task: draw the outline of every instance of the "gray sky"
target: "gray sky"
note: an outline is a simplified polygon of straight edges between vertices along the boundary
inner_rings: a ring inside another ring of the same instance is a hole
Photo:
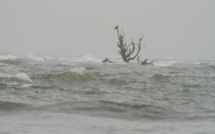
[[[133,39],[138,41],[138,38],[144,35],[143,43],[148,45],[142,49],[141,54],[145,58],[167,58],[190,59],[215,59],[215,0],[0,0],[0,52],[31,54],[44,55],[56,55],[60,56],[73,55],[97,55],[107,57],[114,57],[119,56],[117,53],[118,49],[116,44],[117,42],[117,35],[113,28],[118,25],[122,28],[129,43]]]

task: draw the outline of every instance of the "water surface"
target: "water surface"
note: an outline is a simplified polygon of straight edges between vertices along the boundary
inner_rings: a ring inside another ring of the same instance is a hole
[[[102,63],[103,58],[94,57],[89,55],[80,57],[46,57],[7,55],[0,55],[0,133],[5,134],[24,134],[22,133],[35,134],[41,133],[50,134],[69,134],[73,133],[112,134],[140,134],[144,133],[155,134],[161,134],[166,133],[177,134],[186,133],[195,134],[206,133],[211,134],[215,132],[215,61],[191,61],[154,59],[155,66],[139,66],[135,61],[131,63],[123,63],[120,59],[112,58],[113,63]]]

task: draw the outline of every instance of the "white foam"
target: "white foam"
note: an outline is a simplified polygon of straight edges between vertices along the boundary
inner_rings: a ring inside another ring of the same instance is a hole
[[[42,57],[40,57],[28,54],[27,57],[28,58],[35,61],[44,61],[44,58]]]
[[[78,74],[82,74],[87,70],[83,67],[73,67],[75,68],[71,68],[71,72],[80,73]]]
[[[154,65],[158,66],[165,67],[171,66],[177,63],[177,61],[156,61],[155,60]]]
[[[0,55],[0,60],[12,60],[17,59],[17,57],[13,55]]]
[[[88,61],[95,62],[101,62],[101,59],[95,57],[91,55],[84,55],[86,56],[76,57],[72,58],[75,60],[73,61],[82,62]]]
[[[29,83],[33,83],[33,82],[29,77],[27,74],[23,73],[19,73],[15,75],[4,74],[0,73],[0,78],[1,78],[5,81],[9,81],[9,82],[14,80],[11,79],[16,79],[24,81]]]
[[[16,74],[16,77],[21,80],[27,81],[31,83],[33,82],[29,77],[27,74],[23,73],[20,73]]]

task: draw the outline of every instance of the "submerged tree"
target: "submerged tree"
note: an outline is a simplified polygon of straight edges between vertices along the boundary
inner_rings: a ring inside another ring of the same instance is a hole
[[[118,26],[116,26],[115,29],[117,31],[118,39],[119,40],[118,45],[119,49],[120,49],[118,53],[119,53],[119,56],[120,54],[124,62],[130,62],[128,61],[133,60],[138,56],[141,49],[141,44],[142,38],[139,39],[139,43],[134,43],[132,39],[132,42],[129,44],[127,44],[125,38],[123,31],[121,35],[121,33],[119,33]]]

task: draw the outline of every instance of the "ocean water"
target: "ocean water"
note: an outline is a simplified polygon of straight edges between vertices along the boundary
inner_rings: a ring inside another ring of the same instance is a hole
[[[144,66],[138,65],[136,61],[129,63],[122,62],[120,58],[110,58],[114,63],[101,63],[103,59],[98,57],[89,55],[78,57],[42,57],[30,55],[6,55],[0,55],[0,134],[144,134],[215,134],[215,61],[195,61],[158,59],[154,59],[155,64],[152,66]]]

